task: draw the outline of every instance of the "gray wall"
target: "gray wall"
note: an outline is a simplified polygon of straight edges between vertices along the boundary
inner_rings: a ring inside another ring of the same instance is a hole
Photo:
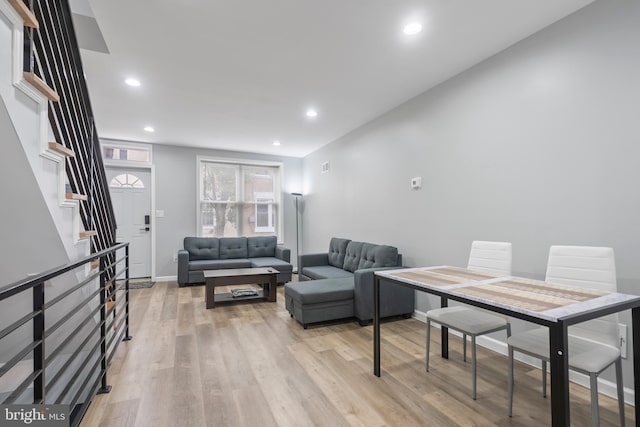
[[[173,262],[173,255],[181,248],[184,237],[196,235],[197,228],[196,219],[196,208],[197,156],[206,156],[224,158],[281,162],[284,166],[284,174],[282,182],[284,214],[283,221],[284,227],[283,244],[292,250],[292,260],[295,260],[295,209],[294,200],[290,193],[300,190],[302,177],[301,172],[302,160],[297,158],[283,157],[247,153],[161,145],[153,145],[153,162],[155,166],[155,180],[156,210],[165,210],[165,218],[156,218],[156,276],[177,276],[177,263]]]
[[[0,203],[0,271],[2,275],[0,279],[0,287],[24,278],[28,274],[41,272],[68,262],[66,252],[42,195],[40,189],[5,106],[4,102],[0,99],[0,139],[3,149],[0,159],[0,199],[4,202]]]
[[[4,202],[0,203],[0,287],[4,287],[33,273],[39,273],[65,264],[69,261],[64,247],[26,156],[3,101],[0,98],[0,139],[3,148],[0,157],[0,199]],[[32,309],[32,297],[30,291],[12,297],[0,303],[0,331]],[[32,338],[31,323],[27,324],[3,339],[0,348],[0,362],[4,362],[15,354],[17,350],[25,346]],[[64,282],[54,287],[48,282],[47,295],[49,299],[64,290]],[[60,313],[53,313],[51,320]]]
[[[537,278],[544,277],[549,245],[562,244],[612,246],[616,251],[619,291],[638,294],[640,290],[640,197],[636,187],[640,181],[640,133],[638,129],[640,91],[640,2],[632,0],[597,2],[393,110],[304,159],[305,204],[303,252],[326,251],[331,235],[394,245],[403,253],[407,266],[447,264],[466,266],[471,240],[501,240],[513,242],[513,274]],[[421,294],[417,301],[417,309],[425,311],[435,303]],[[410,189],[411,177],[422,176],[423,188],[417,192]],[[320,174],[320,163],[330,161],[330,173]],[[631,378],[631,365],[625,364],[626,378]]]

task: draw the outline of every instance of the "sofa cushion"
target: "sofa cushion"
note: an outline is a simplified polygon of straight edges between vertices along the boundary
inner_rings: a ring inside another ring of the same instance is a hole
[[[248,257],[247,244],[247,237],[237,237],[233,238],[219,238],[219,259],[229,259],[246,258]]]
[[[295,282],[290,282],[285,285],[285,295],[304,305],[335,301],[349,300],[354,298],[354,283],[352,278],[344,278],[342,279],[329,279],[313,281]]]
[[[360,259],[358,269],[376,268],[383,267],[392,267],[397,266],[398,254],[397,248],[385,245],[377,245],[368,243],[364,243],[363,245]]]
[[[332,238],[330,242],[328,254],[328,261],[329,265],[340,268],[343,268],[346,251],[347,246],[350,241],[349,239],[336,238]]]
[[[360,260],[363,244],[363,242],[350,241],[347,246],[343,267],[343,269],[350,272],[354,272],[358,268]]]
[[[248,253],[248,258],[263,257],[274,257],[277,244],[277,236],[261,236],[259,237],[248,237],[247,243]]]
[[[184,237],[183,248],[189,252],[189,260],[214,260],[219,258],[219,238]]]
[[[331,266],[312,266],[310,267],[304,267],[302,271],[303,275],[313,280],[323,279],[346,278],[353,278],[353,273],[346,271],[342,269]]]
[[[270,267],[274,268],[280,272],[291,272],[293,267],[290,263],[287,262],[274,257],[260,257],[256,258],[250,258],[249,260],[251,267],[255,268],[259,268]]]
[[[193,261],[189,262],[189,271],[210,270],[220,269],[243,268],[251,268],[251,262],[247,259],[228,259],[226,260],[201,260]]]

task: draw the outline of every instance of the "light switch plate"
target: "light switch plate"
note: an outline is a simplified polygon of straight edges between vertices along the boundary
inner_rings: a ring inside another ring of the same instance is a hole
[[[422,186],[422,177],[415,177],[411,179],[411,188],[415,190],[418,189],[420,189]]]

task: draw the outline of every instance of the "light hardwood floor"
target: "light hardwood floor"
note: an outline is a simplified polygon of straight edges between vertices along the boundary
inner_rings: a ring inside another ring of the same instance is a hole
[[[462,363],[460,338],[450,338],[450,360],[439,358],[439,343],[434,344],[429,373],[425,372],[425,324],[414,319],[383,322],[382,328],[382,377],[372,375],[372,326],[361,327],[354,321],[333,322],[305,330],[290,317],[284,306],[283,288],[278,288],[278,303],[259,302],[221,306],[205,310],[204,286],[180,288],[173,282],[165,282],[148,289],[131,290],[131,341],[122,343],[110,367],[108,381],[113,387],[111,393],[96,396],[83,420],[81,426],[262,426],[542,426],[550,424],[550,401],[541,397],[540,371],[519,363],[516,368],[516,387],[513,419],[506,416],[507,358],[480,348],[478,354],[478,400],[471,400],[470,363]],[[579,426],[591,425],[588,390],[571,385],[572,425]],[[618,425],[617,402],[601,395],[601,425]],[[626,406],[628,425],[632,425],[632,407]]]

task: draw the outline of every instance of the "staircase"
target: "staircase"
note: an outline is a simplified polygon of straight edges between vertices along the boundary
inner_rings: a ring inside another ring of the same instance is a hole
[[[115,220],[102,160],[99,144],[69,7],[67,1],[35,0],[31,8],[22,0],[0,0],[0,12],[10,24],[12,42],[10,57],[3,51],[0,55],[11,64],[9,81],[21,94],[7,92],[2,94],[15,127],[70,260],[77,259],[113,246],[115,238]],[[36,103],[35,111],[25,109],[24,95]]]
[[[115,245],[115,220],[75,33],[67,0],[0,0],[0,139],[5,154],[2,172],[2,217],[4,222],[2,278],[0,282],[0,403],[71,404],[71,425],[77,426],[96,391],[108,392],[107,377],[108,366],[120,342],[129,338],[128,244]]]

